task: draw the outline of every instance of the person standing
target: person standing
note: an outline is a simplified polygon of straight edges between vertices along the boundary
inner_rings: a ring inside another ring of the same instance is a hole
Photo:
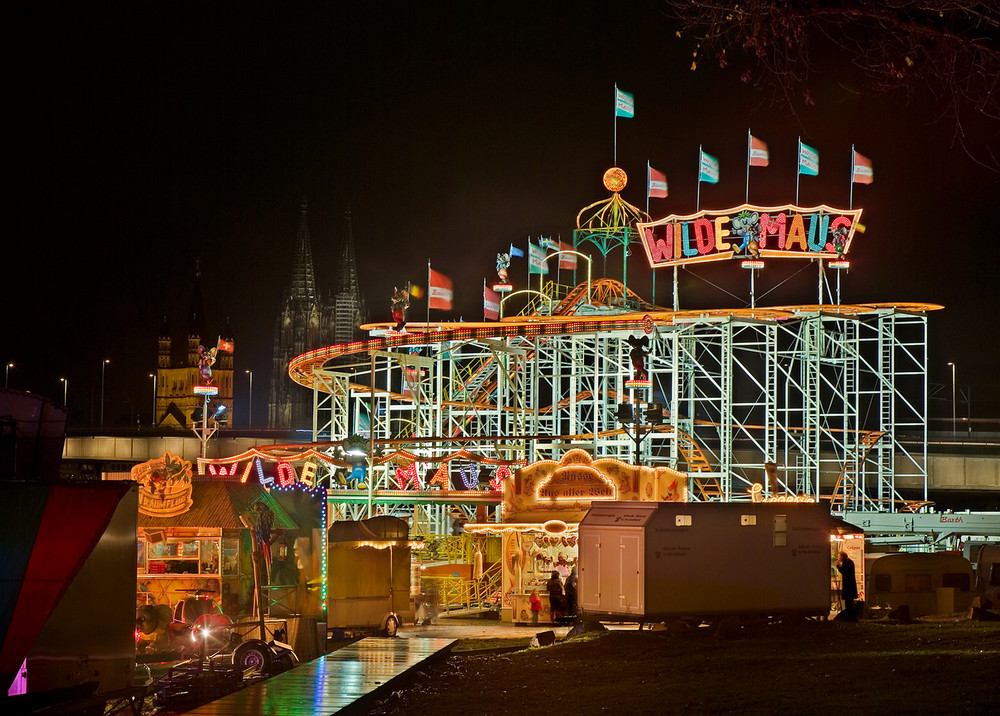
[[[564,592],[567,617],[575,618],[577,613],[577,568],[574,566],[571,570],[566,580],[564,587]]]
[[[538,590],[534,589],[530,596],[530,608],[532,615],[532,624],[537,626],[540,611],[542,606],[540,596]]]
[[[546,584],[547,591],[549,596],[551,616],[553,622],[556,623],[563,614],[565,609],[563,588],[561,579],[558,571],[553,570],[549,579]]]
[[[855,565],[846,552],[841,551],[838,556],[836,566],[841,576],[841,597],[844,604],[843,612],[846,619],[851,620],[855,619],[855,603],[858,597],[858,592],[855,571]]]

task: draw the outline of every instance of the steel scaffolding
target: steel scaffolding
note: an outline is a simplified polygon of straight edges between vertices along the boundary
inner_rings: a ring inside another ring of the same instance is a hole
[[[346,488],[340,501],[333,469],[325,475],[340,519],[375,512],[412,511],[415,523],[446,532],[453,518],[472,515],[474,504],[451,505],[409,495],[391,461],[378,463],[374,456],[401,449],[425,467],[464,448],[477,457],[457,464],[470,475],[484,463],[556,459],[569,448],[583,448],[596,456],[669,466],[687,472],[692,500],[749,500],[751,485],[762,482],[766,493],[797,494],[830,500],[834,511],[914,511],[926,504],[927,364],[927,313],[940,307],[922,304],[821,305],[729,310],[628,312],[624,288],[605,278],[593,293],[606,297],[583,306],[578,286],[549,313],[540,310],[494,323],[419,324],[397,334],[386,324],[367,325],[371,340],[311,352],[292,362],[290,375],[314,393],[313,441],[334,448],[351,433],[369,441],[367,496]],[[648,425],[649,435],[638,447],[618,419],[619,403],[664,405],[664,423]],[[645,361],[650,387],[626,387],[632,375],[628,337],[645,335],[651,340]],[[358,363],[327,368],[327,363],[346,354],[356,354]],[[778,478],[772,485],[765,479],[765,463],[775,463]],[[905,500],[899,490],[922,490],[923,500]],[[554,306],[560,290],[552,283],[546,287]]]

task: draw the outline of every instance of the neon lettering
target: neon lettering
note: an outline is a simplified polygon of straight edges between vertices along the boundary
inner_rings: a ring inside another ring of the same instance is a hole
[[[429,482],[427,486],[440,485],[442,489],[449,489],[449,477],[447,467],[447,463],[442,463],[438,468],[431,480]]]
[[[712,222],[704,218],[698,218],[693,223],[694,233],[697,252],[702,255],[707,254],[715,247],[715,240]]]
[[[288,462],[282,462],[277,465],[276,472],[279,486],[283,487],[287,487],[291,485],[295,482],[295,473],[293,468]]]
[[[730,231],[722,226],[730,221],[730,216],[719,216],[714,220],[715,238],[715,248],[719,251],[728,251],[732,246],[727,242],[723,241],[724,238],[730,235]]]
[[[414,489],[420,489],[420,485],[417,470],[416,463],[411,463],[404,467],[396,467],[396,479],[400,490],[406,489],[408,484],[412,482]]]
[[[810,219],[808,245],[810,250],[819,252],[824,250],[826,243],[826,234],[829,224],[829,215],[812,214]]]
[[[807,245],[806,236],[803,218],[801,214],[795,214],[792,218],[788,231],[784,248],[786,250],[791,250],[795,244],[798,244],[802,251],[807,251]]]
[[[644,240],[654,263],[665,258],[668,259],[672,257],[673,230],[673,225],[667,225],[666,230],[666,240],[660,239],[656,239],[652,229],[646,229],[643,233]]]
[[[310,487],[315,486],[315,479],[317,466],[315,462],[311,461],[306,461],[302,467],[300,475],[301,481]]]
[[[812,503],[816,501],[812,496],[806,495],[778,495],[767,497],[763,497],[763,486],[758,483],[754,483],[751,488],[751,496],[752,502],[759,503]]]
[[[684,216],[671,215],[657,221],[637,222],[636,228],[641,238],[652,268],[701,262],[733,257],[744,261],[750,254],[762,260],[778,257],[794,257],[832,259],[842,259],[849,249],[855,233],[864,229],[860,226],[861,209],[841,210],[824,205],[806,208],[790,205],[775,207],[761,207],[746,204],[719,211],[704,211]],[[750,248],[751,241],[756,241],[756,247]],[[757,249],[764,253],[757,256]]]

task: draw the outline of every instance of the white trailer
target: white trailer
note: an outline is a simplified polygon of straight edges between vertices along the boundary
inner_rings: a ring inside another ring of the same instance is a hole
[[[579,605],[585,616],[629,621],[650,622],[677,617],[711,617],[729,615],[770,615],[795,613],[806,616],[826,616],[830,613],[831,557],[830,536],[834,526],[826,505],[804,503],[671,503],[595,502],[579,526]]]

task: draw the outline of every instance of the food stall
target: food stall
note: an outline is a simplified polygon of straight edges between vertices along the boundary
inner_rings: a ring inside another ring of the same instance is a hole
[[[565,580],[577,563],[578,553],[577,537],[578,526],[593,501],[687,501],[687,475],[671,468],[638,466],[610,458],[593,459],[586,450],[572,449],[564,454],[560,460],[542,460],[516,470],[511,479],[504,480],[500,523],[466,523],[464,531],[475,534],[498,534],[502,540],[501,619],[523,624],[531,621],[530,594],[536,588],[542,601],[541,622],[552,622],[552,614],[545,584],[554,570]]]
[[[173,604],[193,594],[204,594],[219,601],[226,614],[238,618],[253,614],[253,574],[250,534],[241,517],[260,504],[271,514],[270,530],[294,530],[298,526],[272,495],[256,482],[243,483],[239,477],[192,477],[190,462],[166,452],[163,456],[134,467],[130,475],[139,485],[138,519],[139,535],[136,559],[137,587],[137,604]]]

